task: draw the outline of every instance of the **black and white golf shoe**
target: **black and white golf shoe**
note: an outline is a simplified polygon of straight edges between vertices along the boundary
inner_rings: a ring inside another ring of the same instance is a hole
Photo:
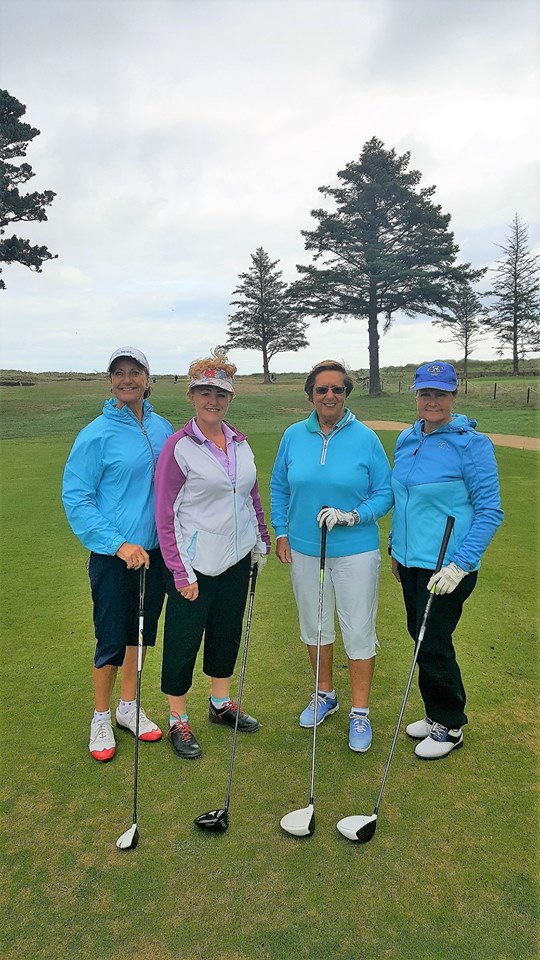
[[[452,750],[461,748],[463,745],[463,732],[461,728],[457,729],[450,729],[434,721],[430,735],[420,742],[415,749],[415,753],[419,758],[427,760],[436,760],[447,756]]]

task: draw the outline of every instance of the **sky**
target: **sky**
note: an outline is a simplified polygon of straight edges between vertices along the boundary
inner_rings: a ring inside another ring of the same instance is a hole
[[[359,157],[364,143],[376,135],[388,149],[411,153],[411,167],[422,172],[421,186],[436,185],[435,200],[450,217],[461,258],[481,268],[499,260],[515,212],[528,225],[531,250],[540,252],[538,169],[540,117],[540,6],[533,0],[270,0],[0,0],[0,85],[28,107],[24,119],[42,132],[31,143],[26,158],[36,175],[27,188],[57,192],[46,223],[17,225],[17,233],[59,255],[36,274],[17,264],[4,267],[5,291],[0,291],[1,368],[31,371],[103,371],[117,346],[134,345],[146,352],[153,373],[185,373],[190,362],[225,341],[232,293],[256,249],[262,245],[288,282],[297,278],[296,265],[310,263],[300,231],[316,226],[310,210],[327,205],[317,188],[337,185],[337,172]],[[354,370],[369,367],[366,320],[314,322],[307,329],[309,348],[277,355],[270,366],[275,372],[304,371],[328,355],[344,361]],[[426,317],[398,317],[380,343],[381,366],[461,356],[457,345],[440,343],[447,335]],[[230,351],[241,375],[260,371],[263,365],[258,351]],[[488,338],[473,355],[481,360],[495,358],[495,342]]]

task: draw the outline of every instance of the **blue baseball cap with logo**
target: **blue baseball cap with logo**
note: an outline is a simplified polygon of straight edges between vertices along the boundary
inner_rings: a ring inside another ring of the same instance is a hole
[[[454,367],[448,362],[436,360],[422,365],[416,370],[414,382],[410,389],[412,390],[429,389],[429,388],[452,392],[457,390],[458,386],[456,373]]]

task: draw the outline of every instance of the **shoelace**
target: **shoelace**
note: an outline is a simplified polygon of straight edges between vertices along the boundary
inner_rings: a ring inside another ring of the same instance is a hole
[[[95,735],[94,740],[103,739],[109,739],[111,732],[110,725],[110,721],[103,719],[98,722],[97,731]]]
[[[315,699],[317,702],[317,708],[328,702],[328,697],[323,694],[318,693],[316,698],[315,692],[311,696],[309,705],[308,706],[308,710],[312,711],[315,715]]]
[[[441,724],[434,721],[430,734],[431,738],[439,742],[445,742],[448,737],[448,728]]]
[[[355,734],[362,734],[367,731],[370,725],[368,716],[360,714],[353,714],[350,716]]]
[[[188,724],[180,719],[178,719],[174,724],[170,726],[166,736],[170,739],[173,732],[178,732],[182,738],[184,742],[189,741],[194,736]]]
[[[234,713],[238,710],[238,706],[237,702],[236,702],[231,699],[227,705],[222,709],[230,710]],[[245,716],[244,710],[240,709],[239,713],[239,717]]]

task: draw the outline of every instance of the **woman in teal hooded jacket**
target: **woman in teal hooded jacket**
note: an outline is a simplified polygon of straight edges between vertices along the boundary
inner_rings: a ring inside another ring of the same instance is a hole
[[[112,398],[105,402],[102,413],[79,433],[67,460],[63,480],[62,497],[68,520],[73,531],[90,553],[88,568],[92,593],[96,646],[93,671],[95,709],[91,724],[89,749],[93,758],[102,762],[112,759],[116,745],[111,723],[110,702],[118,668],[122,667],[120,703],[116,712],[116,724],[134,734],[136,727],[136,681],[140,569],[146,568],[144,606],[144,648],[155,643],[157,624],[164,600],[163,569],[154,516],[154,475],[158,456],[173,428],[169,422],[155,413],[147,398],[151,390],[148,360],[139,349],[122,346],[113,353],[109,362]],[[139,716],[139,740],[154,741],[161,738],[161,731],[141,710]]]
[[[442,361],[433,361],[418,368],[412,389],[416,390],[418,418],[412,427],[402,431],[396,444],[392,482],[394,505],[390,543],[393,573],[401,584],[407,613],[407,625],[411,637],[416,640],[430,590],[435,596],[418,659],[420,689],[426,713],[424,718],[407,726],[408,736],[419,741],[414,753],[422,759],[438,759],[463,745],[463,726],[468,722],[465,710],[466,696],[452,638],[465,602],[476,585],[481,558],[502,520],[497,466],[493,446],[488,437],[476,431],[476,421],[451,413],[457,394],[457,377],[452,365]],[[456,518],[441,572],[433,573],[448,515]]]

